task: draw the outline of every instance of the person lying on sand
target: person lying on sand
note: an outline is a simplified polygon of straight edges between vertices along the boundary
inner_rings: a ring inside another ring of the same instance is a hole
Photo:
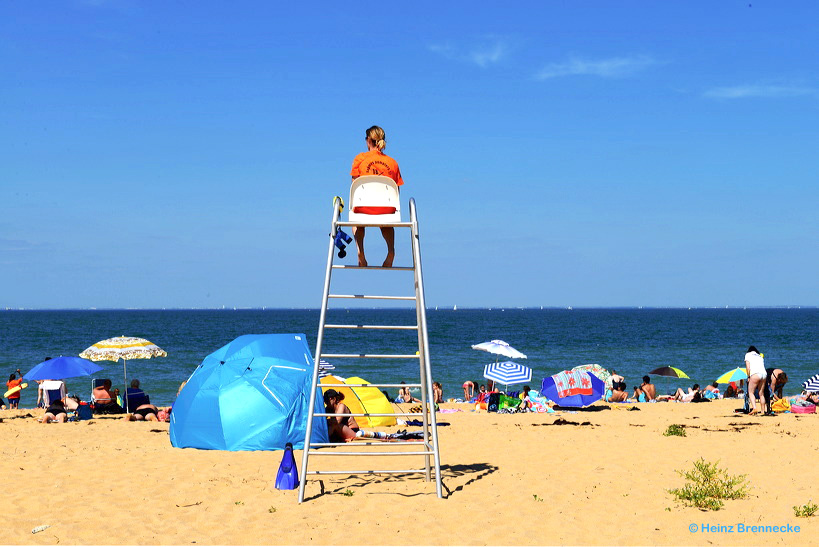
[[[165,419],[160,419],[160,416],[166,416],[170,414],[170,407],[168,407],[161,409],[152,404],[143,404],[136,408],[132,414],[126,414],[124,418],[125,421],[169,421]]]
[[[682,390],[682,388],[678,388],[673,397],[673,400],[681,402],[690,402],[694,400],[698,395],[701,396],[699,388],[700,388],[699,384],[694,384],[692,388],[689,388],[687,393]]]
[[[53,401],[46,410],[41,420],[43,424],[54,422],[59,423],[65,423],[67,419],[67,414],[65,404],[63,399],[58,399],[60,400]]]

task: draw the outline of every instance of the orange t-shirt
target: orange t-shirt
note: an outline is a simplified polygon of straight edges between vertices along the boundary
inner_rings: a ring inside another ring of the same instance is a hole
[[[23,379],[19,378],[20,379],[11,380],[7,382],[8,389],[10,389],[21,386]],[[21,395],[21,391],[17,391],[16,393],[12,394],[7,398],[11,399],[18,399]]]
[[[391,178],[400,186],[404,183],[401,177],[399,167],[396,160],[377,150],[370,150],[357,155],[354,159],[351,171],[351,176],[355,178],[366,175],[376,175],[387,176]]]

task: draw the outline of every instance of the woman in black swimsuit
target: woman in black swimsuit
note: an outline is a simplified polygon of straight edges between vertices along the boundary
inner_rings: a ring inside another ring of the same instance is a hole
[[[43,424],[53,422],[62,423],[66,423],[67,415],[65,405],[62,399],[51,402],[42,419]]]
[[[145,404],[136,408],[133,413],[126,415],[125,420],[128,421],[158,421],[157,414],[160,410],[155,406],[151,404]]]

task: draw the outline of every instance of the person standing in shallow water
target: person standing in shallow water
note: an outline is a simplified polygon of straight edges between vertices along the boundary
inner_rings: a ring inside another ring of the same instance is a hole
[[[352,180],[365,175],[376,175],[387,176],[394,180],[399,187],[403,185],[403,180],[396,160],[386,155],[383,151],[386,146],[386,138],[384,130],[378,126],[373,126],[365,131],[365,139],[368,150],[359,154],[354,158],[351,171]],[[387,255],[382,265],[384,267],[392,267],[395,254],[394,243],[394,227],[381,227],[381,232],[387,245]],[[356,242],[359,266],[364,267],[368,266],[364,251],[365,227],[353,227],[353,234]]]

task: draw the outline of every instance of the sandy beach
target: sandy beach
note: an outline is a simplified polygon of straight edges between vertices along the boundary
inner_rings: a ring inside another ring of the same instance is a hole
[[[39,425],[41,410],[2,411],[0,473],[18,485],[7,500],[7,523],[0,531],[0,544],[64,544],[409,545],[589,544],[752,545],[807,544],[819,534],[819,517],[796,518],[792,506],[819,500],[815,487],[819,482],[819,416],[746,417],[732,412],[742,404],[733,399],[704,404],[641,404],[637,412],[601,404],[589,411],[575,413],[503,415],[471,412],[470,404],[445,404],[463,411],[438,416],[450,425],[439,428],[445,499],[436,499],[433,485],[419,476],[332,476],[308,483],[305,504],[297,504],[297,491],[277,491],[274,484],[282,452],[222,452],[171,448],[166,423],[128,423],[110,416],[77,423]],[[679,505],[667,491],[685,482],[674,470],[689,469],[700,456],[728,468],[732,474],[747,474],[752,488],[746,500],[726,501],[724,510],[708,512]],[[736,524],[800,526],[799,533],[737,533]],[[362,462],[356,458],[311,458],[313,469],[349,468]],[[379,466],[419,466],[421,457],[397,457]],[[671,423],[685,425],[687,437],[666,437],[662,434]],[[734,526],[734,532],[701,532],[700,526]],[[31,530],[42,525],[50,526],[35,535]]]

